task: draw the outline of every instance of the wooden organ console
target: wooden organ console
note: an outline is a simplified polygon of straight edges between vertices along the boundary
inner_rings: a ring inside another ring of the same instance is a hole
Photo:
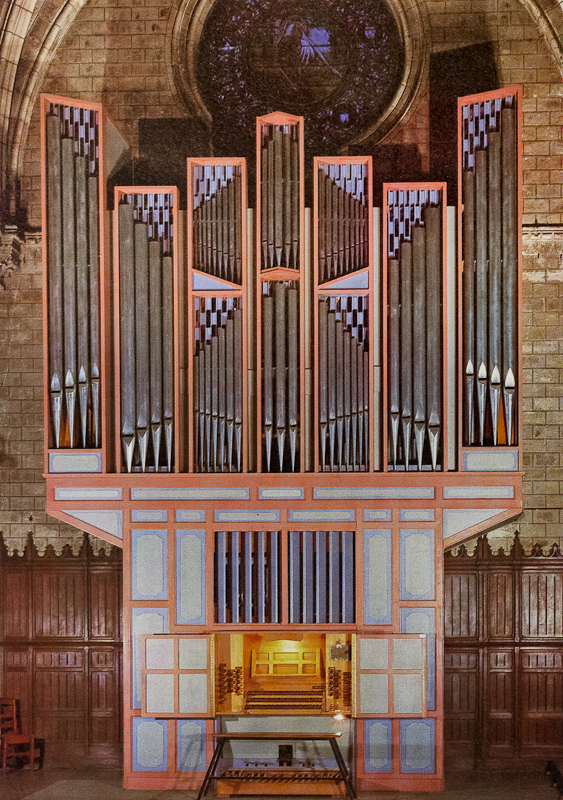
[[[47,95],[42,96],[45,419],[45,465],[48,513],[124,549],[124,784],[126,788],[199,788],[211,757],[213,733],[237,734],[223,752],[217,790],[224,793],[332,792],[336,766],[328,745],[307,743],[305,734],[342,733],[341,748],[357,789],[440,790],[443,786],[442,549],[508,520],[522,511],[520,321],[520,89],[514,87],[459,100],[459,196],[457,210],[447,208],[445,183],[384,184],[382,210],[375,208],[370,157],[315,157],[313,167],[313,209],[305,208],[304,119],[277,112],[256,119],[256,210],[247,209],[247,164],[240,158],[188,158],[186,211],[174,186],[115,187],[113,210],[107,210],[107,183],[126,147],[100,105]],[[294,748],[277,749],[271,733],[301,734]],[[252,732],[270,733],[261,745]]]

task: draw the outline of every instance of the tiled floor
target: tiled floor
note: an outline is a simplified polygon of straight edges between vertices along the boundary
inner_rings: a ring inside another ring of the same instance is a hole
[[[121,788],[121,772],[117,770],[89,768],[81,770],[44,769],[33,772],[19,771],[5,775],[0,772],[0,800],[190,800],[196,797],[196,792],[167,790],[127,791]],[[536,771],[520,774],[486,773],[456,773],[446,780],[446,790],[442,793],[365,792],[359,793],[359,800],[425,800],[434,797],[444,800],[557,800],[559,794],[549,784],[543,773],[543,762]],[[207,797],[214,799],[215,795],[212,790]]]

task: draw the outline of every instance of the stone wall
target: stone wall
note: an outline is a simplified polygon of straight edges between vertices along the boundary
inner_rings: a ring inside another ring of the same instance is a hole
[[[524,162],[523,187],[524,217],[524,417],[525,512],[519,520],[490,535],[493,545],[505,544],[518,527],[525,546],[533,540],[545,544],[561,541],[563,463],[562,459],[563,407],[563,329],[560,322],[563,305],[563,106],[563,80],[551,50],[530,12],[516,0],[427,0],[429,38],[425,44],[433,53],[487,41],[493,42],[500,82],[505,85],[517,83],[523,86]],[[40,548],[49,541],[60,548],[65,541],[81,541],[80,531],[46,518],[44,508],[42,405],[41,263],[39,235],[27,234],[20,248],[19,239],[6,232],[0,243],[0,477],[0,525],[10,546],[23,546],[30,531]],[[40,90],[102,102],[136,152],[139,118],[185,118],[186,110],[175,92],[170,61],[170,35],[178,0],[92,0],[81,8],[53,59]],[[40,225],[40,154],[38,102],[27,133],[21,191],[30,229]],[[424,172],[429,169],[429,87],[421,87],[417,102],[387,140],[388,144],[417,144]]]

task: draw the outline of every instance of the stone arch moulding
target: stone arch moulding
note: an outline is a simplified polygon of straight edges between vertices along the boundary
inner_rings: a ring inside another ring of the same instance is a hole
[[[404,66],[399,86],[387,108],[377,121],[363,131],[348,144],[357,144],[375,133],[378,141],[383,140],[407,114],[421,87],[427,84],[431,47],[430,24],[425,0],[386,0],[386,4],[394,16],[401,35],[404,49]],[[190,113],[198,117],[208,126],[211,122],[211,115],[198,89],[197,74],[197,47],[207,18],[217,0],[178,0],[176,14],[171,15],[169,31],[170,40],[169,67],[173,83]]]

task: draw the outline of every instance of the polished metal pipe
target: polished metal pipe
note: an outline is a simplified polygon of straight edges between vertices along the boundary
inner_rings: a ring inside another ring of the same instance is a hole
[[[417,456],[418,470],[422,470],[424,442],[426,435],[426,425],[427,421],[426,410],[426,240],[425,229],[419,225],[412,228],[413,278],[413,378],[414,428]]]
[[[405,470],[409,469],[412,432],[413,400],[413,298],[412,275],[412,242],[403,240],[400,247],[400,292],[401,314],[400,333],[401,365],[401,385],[400,389],[403,449],[403,458]]]
[[[477,392],[479,423],[479,441],[483,446],[485,437],[485,421],[487,386],[489,376],[487,368],[488,360],[487,344],[488,338],[488,266],[487,251],[488,229],[487,188],[487,150],[476,150],[475,155],[476,174],[475,179],[476,239],[476,352],[477,378]]]
[[[462,242],[463,252],[463,364],[465,375],[465,426],[464,437],[467,445],[472,446],[475,441],[475,368],[476,361],[475,348],[475,174],[473,170],[465,170],[462,175],[463,187],[463,238]]]
[[[391,439],[391,457],[394,471],[396,470],[398,461],[400,404],[400,364],[401,358],[400,325],[401,321],[400,308],[400,286],[399,263],[398,259],[389,259],[388,264],[389,303],[388,359],[389,369],[388,385],[389,397],[389,415]]]
[[[135,447],[136,401],[135,391],[136,385],[135,308],[134,224],[133,207],[130,203],[122,201],[118,207],[119,253],[120,345],[121,422],[121,437],[127,471],[132,472]]]
[[[502,231],[503,330],[502,381],[506,426],[507,444],[512,444],[516,442],[517,360],[518,338],[518,255],[517,242],[518,230],[517,207],[518,190],[517,169],[516,108],[507,106],[501,110],[503,192],[502,197]]]
[[[60,118],[55,115],[48,115],[46,119],[47,133],[47,213],[48,230],[47,245],[48,273],[49,371],[51,410],[55,448],[61,447],[61,430],[63,406],[62,386],[64,378],[64,361],[63,350],[64,344],[63,321],[63,274],[62,251],[61,184],[61,151]]]
[[[442,423],[441,397],[442,391],[442,335],[441,312],[442,284],[442,255],[441,210],[439,206],[427,206],[422,213],[426,230],[426,342],[427,355],[426,359],[427,371],[427,420],[432,469],[436,471]]]

